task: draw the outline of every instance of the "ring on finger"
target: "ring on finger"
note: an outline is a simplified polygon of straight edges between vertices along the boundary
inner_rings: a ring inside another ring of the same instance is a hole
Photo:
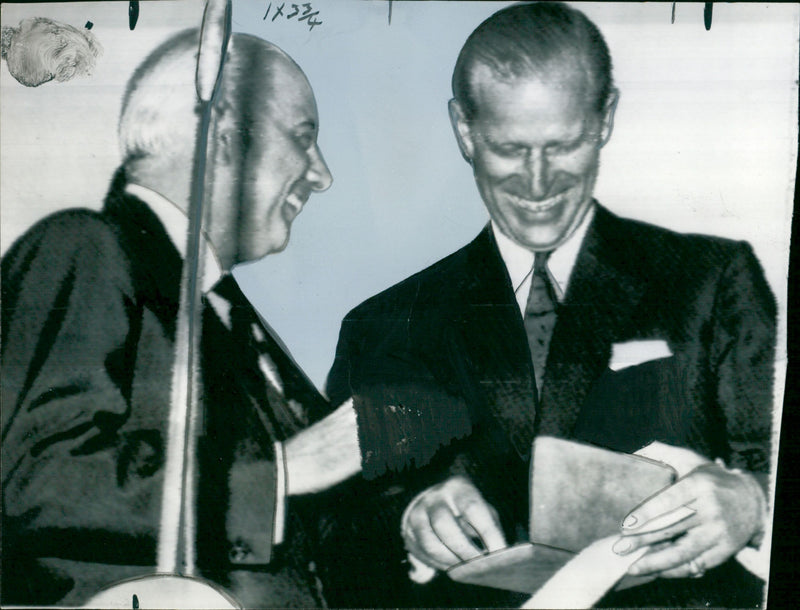
[[[688,566],[691,577],[696,578],[701,578],[705,573],[705,568],[702,562],[696,558],[688,561]]]

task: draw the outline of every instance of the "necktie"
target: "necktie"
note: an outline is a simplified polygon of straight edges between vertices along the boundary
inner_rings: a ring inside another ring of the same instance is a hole
[[[255,351],[249,353],[256,356],[258,367],[265,378],[268,388],[278,395],[283,396],[283,383],[277,367],[268,353],[269,343],[265,333],[254,312],[247,302],[232,277],[226,274],[205,297],[223,323],[233,334],[243,347],[247,345],[251,346]]]
[[[557,300],[553,286],[550,280],[546,264],[551,252],[535,252],[534,267],[530,290],[525,312],[524,322],[533,364],[537,391],[537,400],[541,393],[543,380],[550,341],[556,320],[556,308]]]

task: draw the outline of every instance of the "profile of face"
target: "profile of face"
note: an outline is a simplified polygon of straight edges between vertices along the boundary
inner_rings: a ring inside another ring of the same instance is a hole
[[[318,115],[313,92],[303,73],[290,60],[279,58],[272,67],[271,88],[276,94],[264,100],[250,100],[251,111],[246,132],[226,136],[227,145],[242,149],[223,156],[229,160],[216,173],[215,182],[221,179],[229,186],[222,191],[229,198],[226,204],[229,216],[224,222],[215,222],[213,226],[226,233],[213,240],[217,245],[230,250],[230,262],[234,264],[255,260],[284,249],[288,243],[291,225],[313,192],[326,190],[332,182],[332,177],[317,144]]]
[[[599,164],[599,151],[610,137],[616,103],[616,93],[600,114],[594,111],[589,84],[585,76],[576,68],[559,69],[552,67],[544,74],[523,76],[508,80],[499,80],[486,65],[473,67],[472,81],[477,113],[469,121],[457,100],[450,102],[451,118],[462,153],[472,165],[479,192],[493,220],[502,232],[520,245],[533,251],[551,250],[563,243],[579,225],[590,206]]]

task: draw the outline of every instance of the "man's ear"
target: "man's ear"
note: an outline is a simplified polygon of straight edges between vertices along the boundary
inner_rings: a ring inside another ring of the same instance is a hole
[[[613,131],[614,117],[619,97],[619,92],[615,87],[610,93],[604,108],[600,136],[600,147],[604,146],[609,140]]]
[[[215,141],[215,162],[227,166],[232,164],[235,154],[234,147],[235,135],[232,129],[223,124],[217,125],[217,131]]]
[[[211,138],[213,145],[213,152],[214,163],[224,166],[229,166],[235,162],[236,156],[239,152],[237,149],[241,141],[237,132],[232,110],[226,100],[222,99],[215,103],[210,130]]]
[[[463,157],[471,164],[474,152],[474,144],[469,124],[465,116],[462,108],[459,102],[454,98],[449,101],[448,107],[451,123],[460,149]]]

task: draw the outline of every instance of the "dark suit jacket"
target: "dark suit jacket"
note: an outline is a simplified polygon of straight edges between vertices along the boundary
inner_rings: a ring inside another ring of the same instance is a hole
[[[383,536],[378,558],[366,542],[354,550],[352,571],[372,568],[394,575],[391,588],[382,577],[383,590],[401,591],[398,599],[361,583],[362,597],[333,599],[334,604],[513,605],[523,598],[450,583],[409,586],[399,532],[400,511],[414,494],[454,472],[467,473],[502,517],[508,538],[520,538],[527,527],[529,450],[534,435],[546,434],[589,442],[629,453],[655,440],[684,447],[762,475],[764,484],[769,467],[776,304],[748,244],[705,236],[684,235],[617,217],[598,205],[573,271],[552,337],[540,403],[535,403],[532,365],[523,324],[507,273],[488,227],[470,245],[358,306],[344,319],[335,361],[329,377],[329,396],[335,405],[346,396],[355,395],[366,476],[376,478],[371,489],[376,533],[356,535],[356,526],[330,525],[332,547]],[[712,569],[705,579],[669,583],[663,580],[634,590],[639,596],[618,603],[637,603],[646,598],[659,605],[688,603],[687,598],[726,604],[761,598],[760,584],[738,573],[739,566],[725,566],[737,573],[738,584],[709,594],[703,587],[718,578]],[[673,356],[613,373],[608,367],[613,343],[659,338],[668,344]],[[325,572],[336,581],[347,576],[338,566]],[[371,520],[359,513],[361,525]]]
[[[15,243],[2,262],[2,357],[3,603],[80,604],[106,584],[153,570],[160,511],[181,259],[155,214],[142,201],[124,193],[125,176],[118,173],[101,213],[71,209],[46,218]],[[230,275],[219,286],[231,303],[232,331],[206,303],[202,312],[201,365],[205,409],[204,432],[200,440],[201,470],[198,515],[198,561],[203,575],[227,588],[247,606],[317,606],[322,604],[315,575],[309,570],[302,522],[296,513],[287,526],[288,542],[272,551],[275,484],[273,441],[283,439],[327,413],[327,403],[268,332],[262,345],[237,328],[261,322]],[[258,366],[259,352],[266,352],[276,364],[285,386],[285,400],[268,390]]]

